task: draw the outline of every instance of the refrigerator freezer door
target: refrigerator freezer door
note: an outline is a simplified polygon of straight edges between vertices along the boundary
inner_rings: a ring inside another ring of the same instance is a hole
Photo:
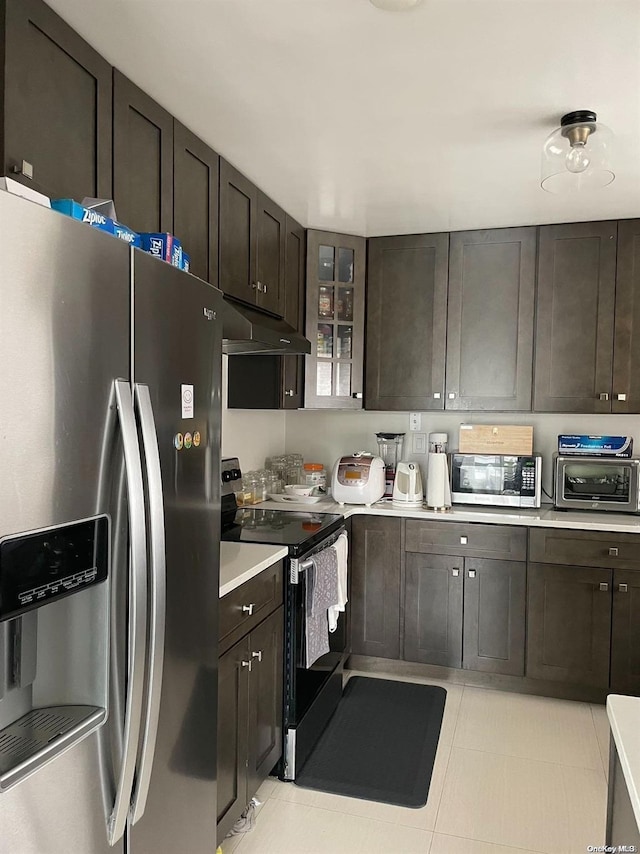
[[[156,425],[164,496],[166,552],[166,628],[160,709],[154,757],[145,811],[131,828],[131,854],[174,854],[179,851],[191,854],[210,854],[216,848],[216,738],[220,512],[219,486],[221,379],[221,294],[204,282],[134,249],[134,382],[148,387]]]
[[[0,398],[2,408],[0,438],[0,537],[106,513],[114,517],[104,460],[119,453],[114,444],[112,397],[114,377],[129,377],[129,249],[122,242],[25,200],[0,192],[0,232],[4,238],[0,292]],[[107,782],[118,776],[100,747],[100,735],[107,744],[118,743],[120,722],[113,711],[106,726],[0,796],[0,852],[18,854],[105,854],[123,851],[122,843],[111,849],[107,841],[106,821],[113,807],[114,792]],[[80,693],[86,686],[74,684],[75,663],[92,654],[92,634],[105,624],[105,608],[78,616],[72,605],[84,592],[39,610],[56,609],[57,617],[47,628],[48,641],[45,649],[42,625],[38,629],[39,680],[46,673],[49,692],[59,690],[61,703],[67,686]],[[13,691],[0,700],[0,720],[9,705],[31,704],[30,687],[17,700]],[[126,553],[113,549],[111,575],[126,573]],[[75,638],[73,662],[56,653],[69,635]]]

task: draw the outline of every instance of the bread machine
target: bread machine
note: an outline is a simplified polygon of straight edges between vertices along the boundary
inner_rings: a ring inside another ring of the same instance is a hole
[[[382,498],[385,491],[385,464],[381,458],[367,452],[355,452],[349,456],[344,456],[337,460],[334,466],[332,476],[332,497],[340,504],[364,504],[369,506]]]

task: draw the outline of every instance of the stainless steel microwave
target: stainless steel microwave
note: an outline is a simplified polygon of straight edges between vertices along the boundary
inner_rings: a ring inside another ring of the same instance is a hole
[[[505,506],[521,508],[539,508],[541,503],[541,484],[542,458],[537,453],[529,456],[451,453],[450,458],[452,504],[467,504]]]
[[[605,511],[640,513],[640,459],[634,458],[630,459],[565,456],[555,455],[554,502],[556,508],[565,509],[585,509]]]

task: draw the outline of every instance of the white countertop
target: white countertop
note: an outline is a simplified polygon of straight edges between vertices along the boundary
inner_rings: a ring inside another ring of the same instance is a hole
[[[222,542],[220,553],[220,590],[219,594],[221,598],[289,554],[287,547],[247,543],[227,542]]]
[[[630,533],[640,534],[640,516],[610,512],[564,511],[555,510],[551,505],[544,505],[539,509],[522,510],[514,508],[480,507],[456,505],[450,512],[439,512],[422,509],[396,508],[389,502],[379,502],[371,506],[346,504],[342,506],[332,500],[328,499],[312,504],[268,501],[252,506],[258,509],[275,509],[288,511],[338,513],[347,518],[354,515],[378,515],[418,519],[516,525]]]
[[[637,823],[640,831],[640,698],[612,694],[607,697],[607,712],[613,737],[620,761],[629,796]]]

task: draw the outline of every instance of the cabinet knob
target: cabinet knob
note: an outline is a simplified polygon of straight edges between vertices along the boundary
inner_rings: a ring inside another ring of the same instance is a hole
[[[363,393],[361,392],[355,392],[352,394],[352,398],[357,399],[362,399],[363,397]]]
[[[433,393],[433,398],[438,400],[441,399],[441,392],[437,392]]]
[[[253,613],[253,611],[255,607],[255,603],[250,603],[250,604],[242,606],[242,612],[246,612],[250,617]]]
[[[618,401],[626,401],[627,399],[627,394],[625,393],[616,393],[614,398]]]
[[[472,579],[476,577],[476,570],[471,569],[471,570],[468,571],[468,577]]]
[[[599,400],[604,401],[608,401],[609,399],[609,393],[600,393],[598,397],[599,397]]]
[[[285,396],[292,397],[294,396],[294,390],[292,389],[287,389],[289,390],[285,390]]]
[[[601,582],[599,585],[599,590],[603,592],[607,592],[609,589],[609,584],[607,583]]]
[[[251,660],[247,661],[246,660],[242,660],[240,665],[244,668],[247,667],[250,673],[252,669],[252,662]]]
[[[455,399],[456,395],[457,394],[453,392],[449,392],[447,395],[448,399],[453,400],[451,399]]]
[[[463,545],[467,545],[468,541],[468,537],[466,536],[461,536],[460,539],[460,544]]]
[[[608,552],[609,556],[617,557],[619,553],[619,549],[616,547],[609,547]]]
[[[453,568],[452,571],[452,576],[455,577],[459,577],[460,570],[458,569],[460,568]]]
[[[265,295],[267,292],[267,284],[262,284],[262,291]]]
[[[25,177],[29,179],[33,179],[34,172],[33,165],[25,160],[22,160],[20,165],[13,166],[13,174],[21,174]]]
[[[628,584],[624,583],[620,583],[618,587],[618,591],[622,593],[627,593],[628,591]]]
[[[260,650],[258,651],[253,651],[252,654],[252,658],[257,659],[258,663],[262,661],[262,651]]]
[[[260,290],[259,285],[259,283],[252,282],[251,284],[251,288],[254,289]]]

